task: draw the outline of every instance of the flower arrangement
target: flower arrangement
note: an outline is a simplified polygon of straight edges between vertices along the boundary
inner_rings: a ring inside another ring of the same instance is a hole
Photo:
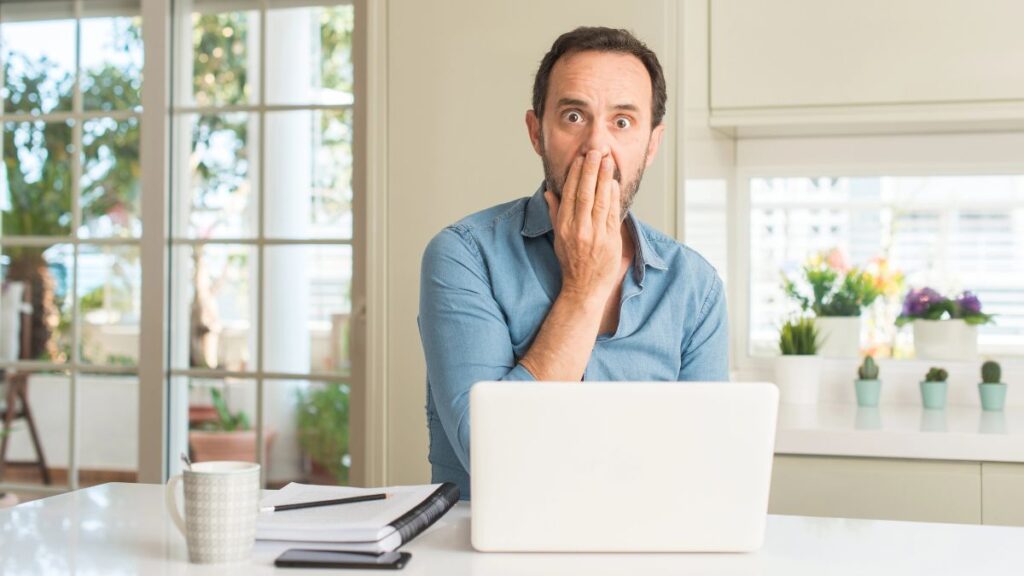
[[[986,314],[981,311],[982,305],[978,297],[969,291],[964,292],[955,298],[947,298],[935,290],[929,287],[910,290],[904,300],[902,312],[895,322],[898,327],[919,319],[931,320],[952,319],[961,319],[970,325],[980,325],[993,322],[993,315]]]
[[[888,262],[883,259],[875,259],[869,268],[850,267],[843,254],[838,248],[813,255],[801,268],[802,276],[800,284],[788,277],[783,277],[783,287],[786,295],[798,302],[803,311],[812,311],[817,317],[857,317],[880,296],[889,292],[902,281],[902,275],[889,270]]]

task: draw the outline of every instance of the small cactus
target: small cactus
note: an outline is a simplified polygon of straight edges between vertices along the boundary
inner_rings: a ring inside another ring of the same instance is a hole
[[[925,376],[925,380],[929,382],[945,382],[948,378],[948,374],[946,370],[936,367],[932,367]]]
[[[996,361],[987,361],[982,364],[981,371],[982,381],[985,383],[1001,383],[1001,367]]]
[[[858,368],[858,375],[861,380],[878,380],[879,370],[872,356],[869,355],[864,358],[862,365]]]

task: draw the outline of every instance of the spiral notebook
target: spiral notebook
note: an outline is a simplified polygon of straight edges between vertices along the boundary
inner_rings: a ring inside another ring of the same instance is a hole
[[[459,501],[459,488],[453,483],[377,488],[363,488],[311,485],[291,483],[280,490],[263,498],[260,507],[349,497],[386,492],[387,499],[340,505],[261,513],[257,519],[256,540],[276,542],[301,543],[303,548],[340,550],[356,552],[382,553],[395,550],[428,528]]]

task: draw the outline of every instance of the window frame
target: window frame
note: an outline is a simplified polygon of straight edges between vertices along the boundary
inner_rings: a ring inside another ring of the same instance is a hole
[[[138,482],[164,483],[179,462],[169,446],[173,419],[170,391],[170,291],[172,166],[170,162],[174,114],[171,95],[174,61],[172,27],[175,0],[137,0],[136,10],[125,11],[121,3],[109,14],[83,13],[83,0],[67,0],[79,31],[82,17],[140,15],[143,52],[141,111],[81,111],[80,75],[75,71],[73,111],[34,116],[30,119],[136,118],[139,123],[141,236],[132,238],[79,239],[76,225],[80,219],[78,178],[73,179],[72,198],[74,219],[71,236],[55,238],[22,237],[14,241],[0,239],[1,245],[75,243],[91,245],[119,244],[138,247],[141,260],[141,307],[139,321],[138,363],[135,368],[69,363],[9,362],[4,366],[37,371],[51,369],[70,373],[70,390],[68,485],[53,487],[0,482],[0,488],[47,494],[78,489],[76,373],[131,374],[138,377]],[[353,484],[380,483],[386,474],[386,386],[385,373],[387,336],[382,329],[371,332],[370,327],[385,325],[387,267],[369,256],[368,250],[383,254],[386,249],[386,174],[381,160],[386,157],[386,108],[375,99],[386,97],[386,8],[364,0],[244,0],[230,4],[266,12],[271,7],[354,5],[355,13],[352,53],[354,68],[353,143],[352,189],[353,237],[348,240],[275,240],[274,244],[349,244],[353,249],[351,332],[351,369],[344,379],[352,382],[350,428],[362,442],[349,447],[354,465],[350,479]],[[53,6],[45,5],[49,12],[20,11],[15,21],[54,18]],[[259,105],[262,109],[309,110],[339,107],[315,105]],[[303,374],[300,378],[315,381],[339,381],[341,374]],[[70,291],[73,296],[73,322],[79,323],[77,295],[73,277]],[[217,1],[196,0],[197,8],[218,8]],[[82,122],[75,121],[76,141],[80,149]],[[263,378],[280,377],[293,379],[298,375],[260,373]],[[21,118],[0,113],[0,122],[12,121]],[[76,41],[76,61],[80,60],[81,40]],[[262,413],[257,414],[256,429],[262,429]],[[80,171],[78,154],[74,156],[76,174]],[[372,188],[382,192],[372,198],[367,192]],[[382,135],[369,136],[371,127]],[[263,456],[261,433],[259,455]]]
[[[750,182],[752,178],[816,177],[820,176],[865,177],[891,176],[896,177],[1019,175],[1024,174],[1024,160],[1017,162],[999,160],[984,162],[976,160],[953,164],[936,158],[910,162],[895,161],[867,163],[863,160],[791,163],[788,151],[773,162],[743,164],[738,159],[734,173],[734,185],[729,188],[730,242],[728,247],[731,284],[729,288],[731,325],[731,340],[734,369],[743,374],[770,377],[774,362],[774,356],[756,356],[751,354],[749,333],[752,290],[749,247],[751,238],[750,228],[752,204],[750,192]],[[886,359],[887,363],[898,363],[909,369],[916,371],[929,361],[914,359]],[[911,148],[897,145],[908,157],[912,152]],[[848,363],[842,360],[828,359],[831,364]],[[798,144],[793,150],[801,149]]]
[[[80,376],[135,376],[141,398],[143,365],[142,351],[145,281],[140,278],[143,303],[139,319],[139,357],[135,367],[129,367],[83,362],[81,358],[82,320],[79,310],[78,282],[81,246],[137,248],[144,269],[145,216],[147,201],[145,192],[140,191],[140,221],[144,223],[141,236],[116,236],[100,238],[81,237],[79,229],[82,223],[81,191],[83,136],[83,123],[96,119],[110,119],[121,122],[133,119],[139,123],[139,166],[143,167],[146,116],[143,97],[148,81],[144,82],[140,94],[140,104],[144,109],[85,110],[82,89],[82,19],[110,17],[143,17],[142,10],[126,8],[127,1],[103,11],[84,10],[84,0],[68,0],[62,5],[47,4],[40,6],[23,3],[15,4],[14,18],[2,19],[3,24],[53,20],[73,20],[75,29],[74,56],[75,65],[72,83],[72,105],[70,111],[54,111],[38,114],[6,114],[4,102],[0,100],[0,123],[39,122],[72,122],[70,144],[74,150],[70,160],[70,203],[72,219],[67,236],[0,236],[0,247],[68,245],[72,247],[74,271],[68,284],[68,296],[71,300],[70,357],[66,362],[20,360],[0,362],[0,368],[22,370],[35,374],[57,373],[66,375],[68,382],[68,438],[67,483],[63,485],[22,484],[0,481],[0,489],[14,489],[30,493],[53,494],[79,489],[79,408],[80,402],[78,380]],[[146,53],[145,17],[141,28],[143,52]],[[141,440],[140,436],[139,481],[142,481]],[[145,169],[139,185],[145,190]],[[144,57],[142,72],[145,77],[147,61]],[[0,72],[3,63],[0,52]]]

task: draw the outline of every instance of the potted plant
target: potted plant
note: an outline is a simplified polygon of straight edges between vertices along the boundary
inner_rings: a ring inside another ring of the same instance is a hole
[[[791,404],[816,404],[818,400],[818,392],[821,367],[821,358],[816,355],[820,341],[820,336],[813,317],[801,317],[789,321],[781,326],[779,345],[781,355],[775,360],[775,379],[780,391],[780,402]]]
[[[842,253],[837,249],[813,255],[803,266],[799,283],[787,277],[783,278],[783,288],[787,296],[795,300],[804,312],[810,311],[814,314],[821,337],[819,353],[823,356],[844,357],[857,357],[860,348],[861,314],[883,293],[887,281],[879,274],[873,273],[864,268],[850,267]],[[891,275],[893,281],[899,281],[899,274]],[[880,265],[879,270],[887,269]]]
[[[310,461],[311,467],[310,481],[319,484],[347,484],[349,479],[349,387],[338,383],[329,383],[310,391],[299,391],[297,406],[297,423],[299,443]]]
[[[993,316],[981,312],[982,306],[977,296],[967,290],[955,298],[946,297],[930,287],[912,289],[905,297],[902,312],[896,320],[897,327],[913,322],[915,355],[919,358],[937,360],[971,360],[977,357],[977,326],[992,322]]]
[[[872,356],[869,355],[864,358],[862,365],[858,369],[858,378],[855,382],[855,389],[858,405],[864,407],[874,407],[879,405],[881,382],[878,378],[879,374],[879,369]]]
[[[1001,382],[1001,368],[998,363],[990,360],[983,363],[981,370],[982,381],[978,385],[983,410],[988,411],[1000,411],[1004,408],[1007,389],[1007,385]]]
[[[946,370],[932,366],[927,373],[924,381],[920,382],[920,387],[924,408],[928,409],[939,410],[944,409],[946,403],[948,384],[947,385],[948,374]]]
[[[256,461],[257,447],[256,431],[252,429],[247,414],[243,411],[231,412],[219,388],[210,388],[211,401],[217,417],[213,420],[196,424],[189,432],[189,442],[192,462],[220,460],[237,461]],[[267,463],[266,455],[276,434],[273,430],[264,430],[264,454],[263,463]]]

